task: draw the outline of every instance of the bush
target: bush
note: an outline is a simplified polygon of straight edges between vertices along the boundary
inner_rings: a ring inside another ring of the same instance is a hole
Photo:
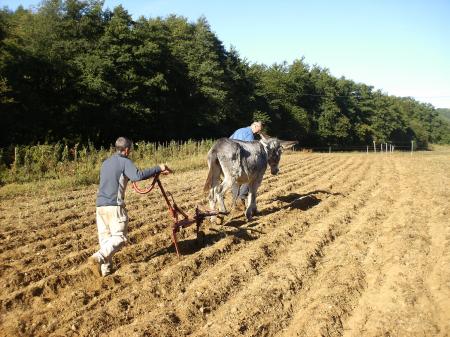
[[[113,147],[106,149],[102,147],[98,151],[91,142],[86,146],[80,146],[76,144],[71,148],[66,144],[57,143],[29,146],[17,146],[9,150],[0,148],[0,184],[29,182],[53,179],[60,179],[70,177],[76,180],[77,185],[86,185],[98,182],[100,166],[105,159],[116,151]],[[140,142],[135,143],[131,158],[137,166],[146,167],[155,165],[159,163],[166,163],[177,162],[198,157],[207,153],[213,142],[212,140],[197,141],[189,140],[185,142],[152,143]],[[11,153],[13,158],[8,158],[7,153]]]

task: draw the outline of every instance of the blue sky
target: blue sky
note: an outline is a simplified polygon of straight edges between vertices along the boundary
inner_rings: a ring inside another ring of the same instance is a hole
[[[332,74],[368,84],[389,94],[399,96],[411,96],[420,101],[432,103],[435,107],[450,108],[450,0],[343,0],[339,1],[327,0],[279,0],[275,1],[255,0],[158,0],[136,1],[105,0],[105,7],[112,9],[120,3],[136,18],[142,15],[148,18],[173,14],[181,15],[193,21],[204,15],[213,30],[228,50],[233,45],[242,57],[250,61],[269,65],[286,61],[290,63],[295,59],[305,58],[306,63],[328,68]],[[25,8],[38,5],[40,1],[28,0],[1,0],[0,5],[14,9],[21,3]]]

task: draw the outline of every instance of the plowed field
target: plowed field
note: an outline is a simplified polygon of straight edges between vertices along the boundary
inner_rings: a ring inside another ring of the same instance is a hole
[[[227,217],[223,225],[204,223],[204,241],[198,242],[193,228],[186,229],[179,236],[182,258],[178,259],[171,244],[168,227],[171,219],[157,189],[148,195],[138,195],[129,189],[127,196],[130,224],[129,243],[115,256],[116,272],[105,278],[95,278],[84,262],[98,247],[95,219],[96,185],[75,190],[49,190],[12,196],[0,193],[0,335],[7,336],[367,336],[450,336],[450,153],[431,152],[410,154],[317,154],[295,153],[283,156],[278,177],[267,174],[260,188],[258,199],[259,214],[248,224],[238,211]],[[172,192],[177,203],[190,212],[199,204],[206,205],[202,190],[207,168],[161,178],[166,189]]]

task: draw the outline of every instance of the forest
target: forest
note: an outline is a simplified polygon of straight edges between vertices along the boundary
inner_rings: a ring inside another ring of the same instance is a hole
[[[21,7],[13,10],[5,7],[0,11],[0,147],[6,148],[16,145],[51,144],[92,144],[97,147],[110,145],[118,136],[125,135],[136,141],[155,142],[212,139],[230,135],[236,128],[248,125],[254,120],[263,120],[267,133],[281,138],[298,140],[302,147],[338,145],[363,145],[378,142],[406,143],[412,140],[425,147],[428,143],[450,143],[450,124],[433,105],[419,102],[409,97],[394,97],[366,84],[332,76],[328,68],[307,64],[301,56],[290,64],[286,62],[269,65],[254,63],[244,58],[232,47],[227,50],[204,16],[193,23],[178,15],[150,18],[142,16],[135,21],[123,6],[105,10],[103,1],[47,0],[32,10]]]

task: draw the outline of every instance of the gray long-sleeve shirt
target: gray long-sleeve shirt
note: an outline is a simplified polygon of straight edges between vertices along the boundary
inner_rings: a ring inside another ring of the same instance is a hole
[[[124,205],[125,192],[128,180],[135,181],[144,180],[161,172],[160,166],[156,166],[142,171],[138,169],[130,159],[119,154],[115,154],[103,162],[100,173],[100,182],[96,204],[97,207],[106,206],[119,206]]]

